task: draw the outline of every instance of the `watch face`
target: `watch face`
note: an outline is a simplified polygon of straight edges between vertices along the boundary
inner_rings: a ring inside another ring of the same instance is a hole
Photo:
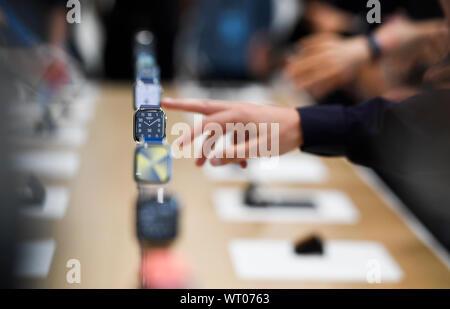
[[[135,116],[135,120],[134,137],[136,141],[142,141],[161,140],[165,138],[165,112],[161,109],[141,109],[136,112]]]
[[[162,90],[160,85],[154,84],[138,83],[135,87],[134,107],[136,111],[142,106],[160,106],[161,96],[161,92]]]
[[[156,197],[139,198],[137,208],[137,220],[136,225],[138,238],[142,240],[151,241],[168,241],[172,240],[177,236],[178,226],[178,206],[175,198],[166,195],[162,203],[158,202]]]
[[[140,55],[142,56],[138,57],[136,69],[136,76],[138,80],[144,80],[151,81],[149,80],[155,81],[159,81],[160,77],[160,74],[159,69],[153,57],[149,55]]]
[[[169,148],[164,145],[146,145],[144,146],[140,146],[136,148],[135,159],[135,180],[140,183],[157,184],[163,184],[169,182],[171,175],[171,158]]]

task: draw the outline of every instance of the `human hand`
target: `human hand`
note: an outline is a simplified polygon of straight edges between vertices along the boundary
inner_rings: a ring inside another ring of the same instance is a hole
[[[375,39],[382,49],[383,53],[389,53],[424,39],[442,35],[447,33],[447,29],[446,25],[443,21],[438,19],[419,22],[414,22],[402,15],[398,15],[389,20],[389,21],[378,29],[375,34]]]
[[[362,36],[348,39],[344,39],[336,35],[328,34],[321,34],[309,37],[299,43],[299,52],[289,60],[284,70],[284,74],[289,78],[293,80],[295,87],[299,89],[304,89],[317,99],[321,98],[330,92],[348,83],[354,79],[362,64],[370,59],[370,49],[366,38]]]
[[[306,10],[304,14],[305,21],[310,25],[312,31],[317,33],[320,32],[335,32],[333,33],[352,31],[352,21],[354,20],[353,15],[348,13],[322,1],[309,1],[306,6]]]
[[[435,70],[442,66],[442,61],[446,58],[449,49],[448,30],[444,21],[440,20],[431,20],[423,22],[412,22],[403,18],[397,18],[387,23],[377,31],[375,37],[382,49],[384,54],[388,56],[383,63],[383,70],[386,76],[389,76],[390,83],[398,86],[405,85],[419,87],[422,82],[434,83],[442,78],[435,78],[439,75],[434,75],[431,71],[438,72]],[[433,67],[433,70],[429,70],[422,79],[418,73],[427,68]]]
[[[213,166],[219,166],[231,163],[239,163],[244,167],[248,158],[267,156],[266,151],[262,151],[262,147],[270,148],[271,156],[273,149],[277,150],[276,155],[281,155],[301,146],[303,142],[299,113],[293,108],[257,105],[247,103],[205,100],[177,99],[163,98],[162,107],[174,110],[199,113],[206,116],[198,127],[194,127],[186,134],[180,138],[180,145],[185,146],[192,142],[197,136],[208,131],[215,125],[215,131],[221,128],[222,132],[235,134],[235,143],[226,149],[220,150],[212,154],[210,161]],[[202,157],[197,160],[196,164],[201,167],[211,154],[215,147],[214,141],[211,148],[202,147]],[[254,124],[255,132],[246,131],[248,124]],[[235,126],[232,132],[228,129],[226,125]],[[212,143],[208,138],[202,146]],[[236,141],[236,135],[245,137],[242,139]],[[244,125],[239,129],[235,124]],[[266,125],[267,131],[261,130]],[[273,125],[278,125],[278,131]],[[209,137],[218,133],[214,132]]]

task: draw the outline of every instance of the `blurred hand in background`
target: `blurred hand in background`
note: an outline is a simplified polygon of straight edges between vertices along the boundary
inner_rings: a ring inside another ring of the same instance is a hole
[[[344,39],[337,35],[331,34],[319,34],[305,39],[300,42],[300,47],[299,52],[290,59],[285,68],[285,73],[294,83],[297,89],[304,89],[311,93],[314,98],[319,99],[328,93],[352,81],[355,77],[361,65],[370,58],[370,51],[366,39],[362,36],[348,39]]]
[[[356,78],[363,65],[369,62],[373,55],[373,51],[366,36],[358,36],[350,38],[343,38],[337,35],[325,33],[311,36],[300,41],[298,45],[298,52],[290,58],[284,70],[286,76],[291,79],[297,88],[306,90],[316,99],[320,99],[332,91],[349,84]],[[427,40],[431,47],[435,45],[442,45],[442,34],[446,33],[447,29],[443,20],[431,20],[423,22],[414,22],[402,16],[397,16],[376,30],[372,37],[379,49],[380,56],[390,55],[394,52],[399,50]],[[437,49],[431,48],[433,52]]]
[[[312,31],[317,33],[324,32],[330,32],[337,33],[348,32],[352,30],[353,15],[345,11],[324,2],[320,1],[311,1],[306,5],[305,16],[305,20],[309,25]]]

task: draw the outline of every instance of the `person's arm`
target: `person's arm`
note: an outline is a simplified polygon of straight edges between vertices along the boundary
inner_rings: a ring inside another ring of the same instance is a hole
[[[301,120],[301,127],[303,134],[303,142],[302,151],[325,156],[348,156],[354,147],[364,143],[367,139],[380,133],[384,115],[387,109],[391,107],[393,103],[387,100],[380,98],[375,98],[365,103],[355,106],[348,107],[340,105],[314,106],[299,108],[298,110]]]
[[[324,34],[314,35],[303,40],[299,44],[299,51],[289,59],[284,69],[285,75],[292,80],[296,88],[308,90],[316,98],[320,98],[332,91],[347,84],[353,80],[363,65],[376,58],[387,55],[414,42],[421,42],[425,39],[430,40],[441,40],[443,34],[447,33],[446,23],[442,20],[432,20],[421,22],[414,22],[402,17],[397,17],[379,27],[370,37],[358,36],[350,38],[343,38],[336,35]]]
[[[378,169],[404,173],[410,170],[430,172],[436,172],[429,163],[440,165],[445,161],[450,168],[450,119],[450,90],[440,90],[414,96],[400,103],[394,103],[381,98],[376,98],[357,106],[347,107],[338,105],[332,106],[316,106],[297,109],[234,102],[174,99],[163,99],[162,104],[164,108],[201,113],[206,116],[198,128],[194,128],[183,136],[180,144],[187,145],[211,124],[218,124],[219,128],[226,129],[227,124],[267,124],[279,124],[278,138],[280,155],[298,148],[313,154],[328,156],[345,156],[355,163]],[[216,153],[211,156],[211,163],[215,166],[244,161],[254,153],[259,158],[259,142],[267,136],[258,132],[257,136],[242,141],[231,147],[231,153],[236,154],[243,150],[244,156],[224,158],[224,152],[220,151],[222,158],[218,158]],[[210,149],[196,162],[199,166],[203,165],[214,149]]]
[[[401,174],[422,173],[443,173],[445,168],[450,169],[450,123],[448,115],[450,115],[450,90],[437,90],[416,95],[396,104],[381,98],[376,98],[357,106],[348,107],[338,106],[317,106],[298,109],[301,120],[303,141],[302,150],[313,154],[329,156],[345,156],[355,163],[376,169]]]
[[[391,21],[380,27],[372,34],[372,37],[380,47],[380,51],[384,55],[390,54],[398,49],[414,42],[419,42],[424,39],[434,38],[440,39],[442,33],[447,33],[447,29],[445,21],[441,19],[437,19],[415,22],[403,17],[394,17]]]
[[[349,32],[353,31],[356,16],[329,3],[322,1],[315,0],[313,1],[306,1],[303,16],[304,19],[314,33],[323,32],[329,32],[338,33]]]

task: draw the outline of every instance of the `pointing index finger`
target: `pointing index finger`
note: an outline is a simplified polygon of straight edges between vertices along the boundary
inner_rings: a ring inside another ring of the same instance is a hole
[[[211,100],[195,99],[181,99],[167,98],[163,98],[161,102],[162,107],[170,109],[188,112],[200,113],[205,115],[209,115],[215,113],[220,112],[228,108],[229,104],[228,102]]]

